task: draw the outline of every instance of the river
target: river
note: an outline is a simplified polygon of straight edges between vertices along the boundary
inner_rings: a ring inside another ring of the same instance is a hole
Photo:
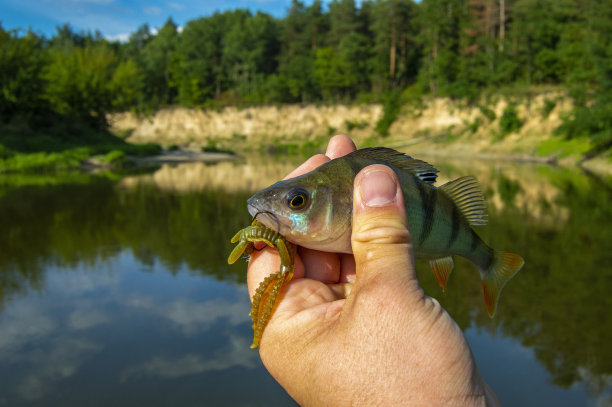
[[[256,351],[249,349],[251,338],[245,262],[227,266],[231,236],[250,221],[244,202],[255,191],[281,178],[303,160],[297,157],[250,157],[230,162],[164,165],[154,171],[138,174],[67,174],[60,176],[1,176],[0,181],[0,406],[113,405],[247,406],[296,405],[264,368]],[[612,204],[612,181],[579,170],[488,161],[451,161],[446,159],[421,157],[440,169],[439,183],[464,175],[475,175],[483,185],[489,208],[489,225],[477,230],[492,246],[520,253],[526,260],[525,268],[505,287],[495,319],[489,319],[484,308],[478,274],[470,263],[458,259],[445,294],[440,291],[426,262],[417,263],[419,279],[427,294],[437,298],[464,330],[483,375],[506,406],[612,406]]]

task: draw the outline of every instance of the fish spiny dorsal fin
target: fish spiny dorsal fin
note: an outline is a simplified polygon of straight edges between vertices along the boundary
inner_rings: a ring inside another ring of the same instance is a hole
[[[381,147],[371,147],[357,150],[346,156],[351,156],[381,161],[403,170],[409,172],[420,179],[424,182],[432,184],[436,181],[438,170],[429,163],[413,158],[405,154],[389,148]]]
[[[453,200],[459,210],[465,217],[471,225],[487,225],[487,220],[486,204],[478,181],[473,176],[466,176],[449,182],[439,187],[443,192]]]

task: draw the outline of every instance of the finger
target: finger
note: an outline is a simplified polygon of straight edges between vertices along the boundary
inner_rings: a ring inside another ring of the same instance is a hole
[[[303,262],[305,270],[304,277],[320,281],[326,283],[336,283],[339,281],[340,273],[340,259],[336,253],[324,252],[300,247],[299,249],[300,257]]]
[[[353,254],[356,262],[356,283],[360,286],[371,284],[382,284],[388,286],[406,287],[410,285],[418,287],[415,274],[411,239],[407,224],[407,220],[402,191],[397,176],[391,168],[383,165],[372,165],[362,170],[355,179],[353,206],[352,243]]]
[[[348,136],[344,135],[336,135],[330,139],[325,155],[331,159],[334,159],[345,155],[357,149],[353,141]]]
[[[295,177],[304,174],[313,170],[319,166],[330,160],[328,157],[322,154],[318,154],[313,156],[290,173],[283,179],[287,179]]]

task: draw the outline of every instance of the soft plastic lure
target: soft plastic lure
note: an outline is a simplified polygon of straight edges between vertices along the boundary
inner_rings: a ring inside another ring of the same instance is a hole
[[[241,230],[231,239],[231,243],[238,243],[229,255],[228,263],[232,264],[241,257],[243,253],[250,254],[254,251],[254,242],[264,242],[269,246],[277,249],[281,260],[281,266],[279,271],[269,275],[261,282],[252,299],[252,306],[250,314],[254,336],[251,348],[256,348],[259,344],[263,332],[277,304],[279,292],[283,284],[291,280],[294,270],[294,246],[281,235],[255,219],[251,225]]]

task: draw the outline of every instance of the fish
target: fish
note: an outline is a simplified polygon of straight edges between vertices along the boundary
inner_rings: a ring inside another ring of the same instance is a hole
[[[506,284],[524,265],[524,260],[520,255],[506,251],[493,249],[482,240],[472,227],[487,224],[486,204],[478,181],[472,176],[465,176],[439,186],[434,185],[439,171],[430,164],[389,148],[381,147],[371,147],[357,150],[329,161],[308,173],[276,183],[256,193],[247,200],[248,212],[267,227],[276,231],[292,243],[307,248],[329,252],[351,253],[352,205],[354,179],[361,169],[373,164],[382,164],[391,168],[397,175],[402,190],[415,257],[427,259],[438,284],[444,291],[454,266],[453,256],[464,257],[476,266],[480,275],[485,307],[490,317],[494,317],[501,291]]]

